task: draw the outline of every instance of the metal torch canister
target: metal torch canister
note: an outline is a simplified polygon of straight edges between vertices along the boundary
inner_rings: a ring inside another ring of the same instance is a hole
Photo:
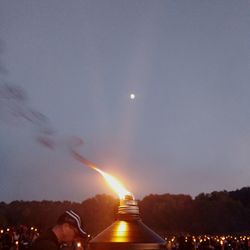
[[[162,238],[143,223],[139,215],[139,209],[135,200],[130,195],[126,195],[124,199],[120,200],[120,205],[118,210],[117,219],[115,222],[99,234],[89,242],[89,250],[161,250],[166,249],[166,242]]]

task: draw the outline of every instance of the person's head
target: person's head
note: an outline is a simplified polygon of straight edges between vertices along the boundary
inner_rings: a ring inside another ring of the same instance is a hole
[[[67,210],[58,218],[57,223],[53,230],[57,237],[59,242],[63,242],[67,243],[71,242],[80,237],[85,238],[86,238],[86,233],[82,228],[81,219],[79,215],[71,210]]]

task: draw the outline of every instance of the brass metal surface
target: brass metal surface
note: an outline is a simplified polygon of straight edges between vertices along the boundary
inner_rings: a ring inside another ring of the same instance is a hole
[[[126,249],[134,250],[138,249],[152,249],[150,250],[159,249],[165,249],[165,241],[158,235],[149,228],[140,220],[133,220],[129,221],[119,220],[116,221],[93,239],[91,240],[89,245],[91,250],[104,250],[117,249],[121,250]]]

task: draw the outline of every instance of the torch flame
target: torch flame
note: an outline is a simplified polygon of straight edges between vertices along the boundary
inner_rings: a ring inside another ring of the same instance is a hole
[[[133,195],[123,186],[121,182],[116,179],[116,178],[105,172],[101,170],[92,162],[88,160],[84,157],[75,151],[73,149],[72,152],[77,160],[81,162],[85,165],[95,170],[101,174],[112,189],[118,194],[120,199],[125,199],[127,195],[128,196],[129,196],[133,199],[134,199]]]
[[[99,169],[95,167],[93,169],[100,173],[104,178],[111,188],[118,194],[120,199],[125,199],[126,195],[128,195],[132,196],[132,194],[124,187],[120,181],[119,181],[114,177]]]

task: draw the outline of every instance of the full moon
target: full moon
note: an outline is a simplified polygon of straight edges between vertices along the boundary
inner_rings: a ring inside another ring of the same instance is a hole
[[[133,94],[130,94],[130,99],[133,99],[131,100],[135,99],[135,94],[131,93]]]

